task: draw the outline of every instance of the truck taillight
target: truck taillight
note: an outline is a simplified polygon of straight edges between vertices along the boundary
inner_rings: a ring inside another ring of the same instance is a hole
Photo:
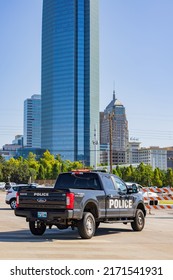
[[[17,191],[16,196],[16,208],[19,207],[19,193]]]
[[[74,207],[74,200],[75,196],[74,193],[67,193],[66,196],[66,209],[73,209]]]

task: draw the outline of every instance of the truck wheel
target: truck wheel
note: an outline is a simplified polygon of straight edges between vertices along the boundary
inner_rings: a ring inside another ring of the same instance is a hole
[[[35,235],[43,235],[46,229],[46,225],[44,223],[40,222],[30,221],[29,224],[29,228],[32,234]]]
[[[88,212],[84,212],[83,218],[78,223],[78,231],[80,236],[84,239],[88,239],[92,238],[92,237],[95,233],[96,225],[94,215],[93,217],[92,213]]]
[[[12,199],[10,202],[10,206],[12,210],[13,208],[13,211],[16,207],[16,199]]]
[[[131,224],[132,229],[135,231],[141,231],[144,227],[145,223],[145,219],[143,211],[141,209],[137,209],[136,212],[136,214],[134,220]]]

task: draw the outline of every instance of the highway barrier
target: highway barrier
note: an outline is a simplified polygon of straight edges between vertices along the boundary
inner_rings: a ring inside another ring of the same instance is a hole
[[[143,192],[147,194],[144,197],[144,201],[147,209],[158,209],[156,210],[163,209],[173,209],[173,188],[166,187],[164,188],[153,187],[149,187],[147,188],[143,188]]]

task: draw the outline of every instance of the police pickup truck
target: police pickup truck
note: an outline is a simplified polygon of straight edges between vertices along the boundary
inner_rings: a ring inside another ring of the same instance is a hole
[[[80,236],[85,239],[92,238],[100,223],[131,223],[131,226],[134,231],[140,231],[144,228],[146,212],[142,196],[135,187],[127,188],[125,182],[115,175],[101,172],[88,172],[74,171],[76,172],[60,173],[57,179],[54,188],[45,188],[47,187],[32,189],[22,189],[17,193],[15,214],[16,216],[25,217],[27,222],[29,222],[29,227],[32,234],[37,235],[41,235],[45,232],[47,225],[50,229],[54,224],[58,229],[77,228]]]

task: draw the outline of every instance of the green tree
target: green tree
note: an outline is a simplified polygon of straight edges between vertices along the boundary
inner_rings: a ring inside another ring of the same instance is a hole
[[[62,162],[61,167],[61,172],[66,172],[67,171],[66,166],[64,162]]]
[[[127,182],[131,182],[133,180],[133,176],[131,175],[133,175],[132,170],[133,169],[129,166],[123,169],[123,180]]]
[[[29,167],[27,161],[18,161],[16,160],[13,164],[13,171],[12,169],[10,180],[17,183],[28,183],[30,176],[30,172]]]
[[[12,181],[13,179],[12,180],[12,175],[16,173],[14,172],[17,172],[17,167],[16,160],[13,158],[9,159],[11,160],[6,161],[3,165],[2,169],[4,181],[7,182],[10,180]]]
[[[60,163],[57,161],[53,164],[52,169],[52,178],[50,179],[56,179],[58,175],[61,171],[61,163]]]
[[[4,164],[5,162],[5,160],[3,156],[1,154],[0,157],[0,164]]]
[[[62,163],[63,161],[60,154],[57,154],[55,158],[58,162]]]
[[[3,181],[3,175],[2,168],[3,168],[1,164],[0,165],[0,181]]]
[[[27,159],[29,163],[29,161],[33,162],[31,161],[36,161],[36,154],[32,153],[34,152],[29,152]]]
[[[134,174],[134,182],[138,183],[144,186],[148,186],[151,185],[151,181],[153,174],[152,167],[149,165],[145,165],[144,163],[140,163],[140,165],[135,169]]]
[[[74,161],[76,162],[69,162],[68,169],[68,171],[80,169],[84,168],[83,167],[83,163],[78,161]]]
[[[160,173],[159,168],[155,168],[154,173],[153,171],[152,185],[159,187],[161,187],[163,184],[162,180],[160,174],[161,176],[161,171]]]
[[[166,186],[173,187],[173,170],[170,168],[169,167],[166,173],[165,182],[165,184]]]
[[[118,176],[119,176],[119,175],[116,168],[115,167],[112,171],[112,173]]]
[[[55,158],[54,155],[52,155],[47,149],[43,154],[42,160],[45,160],[49,162],[54,162]]]
[[[45,179],[45,170],[42,164],[40,164],[37,176],[37,179],[41,180]]]
[[[52,177],[51,178],[52,174],[52,167],[55,162],[55,160],[54,155],[53,155],[47,150],[43,155],[43,156],[40,160],[40,164],[43,165],[45,172],[45,179],[51,179]]]
[[[117,165],[116,168],[116,172],[119,177],[122,178],[122,167],[121,169],[119,165]]]
[[[34,153],[30,152],[28,156],[27,161],[30,171],[30,174],[32,182],[37,178],[37,176],[39,169],[40,165],[38,161],[36,159],[36,155]]]

